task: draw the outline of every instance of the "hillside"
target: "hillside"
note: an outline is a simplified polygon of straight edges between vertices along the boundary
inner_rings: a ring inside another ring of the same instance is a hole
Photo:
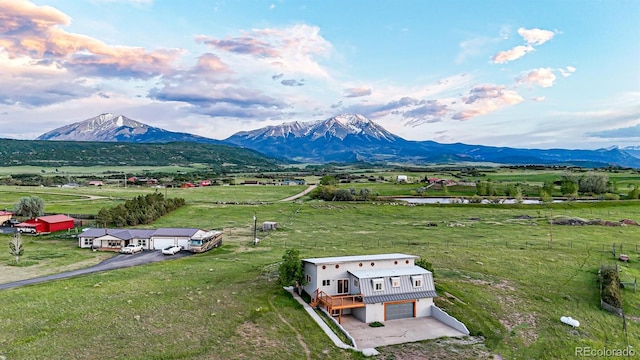
[[[177,142],[162,144],[145,144],[102,142],[52,141],[0,139],[0,166],[18,166],[25,165],[55,167],[64,166],[153,166],[186,165],[197,163],[207,164],[213,168],[218,168],[222,169],[223,165],[235,165],[234,169],[248,168],[273,169],[283,162],[269,158],[253,150],[233,147],[224,145]]]

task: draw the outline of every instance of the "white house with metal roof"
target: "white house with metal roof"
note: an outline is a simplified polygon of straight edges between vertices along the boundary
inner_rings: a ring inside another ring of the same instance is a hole
[[[437,297],[432,272],[414,264],[418,256],[395,253],[389,254],[317,258],[302,259],[306,283],[303,288],[311,297],[311,305],[324,307],[330,314],[338,317],[340,323],[341,316],[349,314],[366,323],[406,318],[437,316],[439,320],[468,333],[464,324],[449,316],[434,305],[433,298]]]

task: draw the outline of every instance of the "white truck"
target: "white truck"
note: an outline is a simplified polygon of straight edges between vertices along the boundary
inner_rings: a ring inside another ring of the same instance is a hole
[[[125,247],[121,248],[119,252],[123,254],[134,254],[138,252],[142,252],[144,250],[143,249],[142,245],[136,244],[130,244]]]

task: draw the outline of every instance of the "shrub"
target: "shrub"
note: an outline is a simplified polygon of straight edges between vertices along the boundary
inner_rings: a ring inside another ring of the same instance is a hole
[[[622,299],[620,291],[620,281],[617,269],[613,268],[606,268],[601,270],[602,292],[601,297],[603,301],[610,305],[618,308],[622,308]]]

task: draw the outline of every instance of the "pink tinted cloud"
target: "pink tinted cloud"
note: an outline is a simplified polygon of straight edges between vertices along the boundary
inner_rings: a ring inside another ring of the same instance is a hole
[[[318,27],[301,24],[284,28],[275,28],[253,29],[249,31],[243,31],[240,36],[218,39],[205,35],[199,35],[194,38],[196,42],[205,44],[215,48],[218,54],[224,59],[235,55],[234,67],[243,67],[253,70],[269,67],[267,71],[286,72],[290,75],[325,78],[329,77],[327,70],[317,61],[317,57],[329,57],[333,52],[333,45],[322,37]]]
[[[525,100],[515,91],[504,89],[504,86],[488,85],[479,85],[470,90],[470,95],[462,99],[464,102],[464,106],[462,110],[454,114],[452,118],[456,120],[467,120],[475,116],[484,115],[497,110],[503,107],[520,103]]]
[[[0,1],[0,45],[9,58],[28,57],[40,63],[56,63],[62,67],[71,69],[83,74],[144,78],[170,72],[174,62],[183,52],[176,49],[165,49],[150,51],[140,48],[117,46],[111,46],[88,36],[66,32],[58,26],[70,24],[71,18],[56,9],[46,6],[38,6],[23,0]]]
[[[372,94],[372,90],[370,88],[366,87],[359,87],[355,88],[348,88],[343,91],[344,97],[358,97],[367,96]]]
[[[549,87],[553,86],[556,79],[556,77],[551,68],[538,68],[531,71],[516,80],[519,83],[530,83],[538,85],[542,87]]]
[[[503,64],[520,58],[526,55],[526,54],[534,51],[534,48],[530,45],[521,45],[515,47],[510,50],[502,51],[495,55],[492,59],[493,63]]]
[[[205,53],[199,57],[197,63],[195,67],[195,71],[199,73],[226,73],[230,72],[229,68],[217,55],[209,53]]]
[[[249,36],[223,39],[216,39],[201,35],[196,36],[196,41],[213,47],[221,50],[238,54],[252,55],[262,57],[277,57],[279,54],[278,50],[268,43]]]
[[[518,28],[518,34],[530,45],[540,45],[550,40],[554,37],[554,32],[547,30],[538,29],[536,28],[532,29]]]

